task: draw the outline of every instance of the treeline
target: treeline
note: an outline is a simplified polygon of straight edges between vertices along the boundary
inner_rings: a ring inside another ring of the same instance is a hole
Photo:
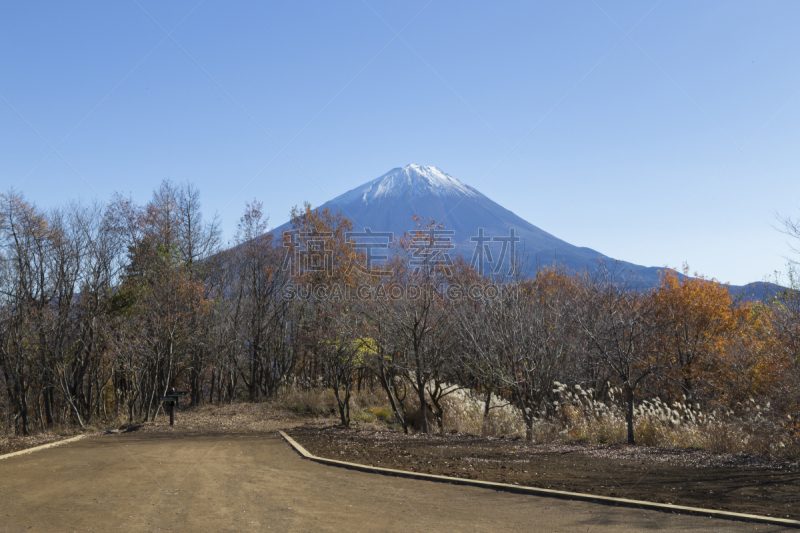
[[[657,398],[666,405],[703,406],[734,414],[765,404],[774,427],[795,435],[800,397],[800,298],[794,289],[763,302],[733,303],[725,286],[701,277],[687,278],[666,270],[658,287],[644,291],[630,274],[602,264],[596,272],[570,273],[556,267],[539,269],[535,277],[522,278],[524,260],[514,257],[501,276],[485,277],[460,258],[445,261],[434,223],[418,221],[419,231],[394,240],[391,258],[376,269],[364,260],[369,247],[353,245],[351,223],[342,214],[304,208],[291,211],[292,235],[270,236],[260,202],[249,203],[238,223],[235,242],[223,250],[218,222],[202,218],[198,189],[166,181],[154,193],[152,200],[142,207],[119,195],[106,205],[74,203],[46,213],[14,192],[0,196],[0,406],[5,430],[22,433],[59,424],[153,420],[162,397],[170,387],[188,390],[191,404],[272,398],[288,387],[333,389],[341,422],[350,425],[350,393],[365,386],[383,391],[399,427],[426,432],[444,428],[446,397],[459,387],[484,398],[487,414],[495,398],[513,404],[523,416],[529,438],[537,422],[558,415],[559,387],[579,385],[595,402],[621,402],[628,415],[628,441],[634,442],[634,405]]]

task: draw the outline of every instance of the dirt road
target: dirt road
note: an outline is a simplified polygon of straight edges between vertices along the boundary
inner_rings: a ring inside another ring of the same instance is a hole
[[[580,531],[603,532],[636,531],[780,531],[781,528],[550,499],[363,473],[326,466],[303,460],[275,434],[249,435],[133,434],[94,437],[0,462],[0,532],[57,531],[343,531],[363,532],[382,531]]]

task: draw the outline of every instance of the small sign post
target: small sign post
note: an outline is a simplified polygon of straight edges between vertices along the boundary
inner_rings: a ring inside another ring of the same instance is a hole
[[[166,396],[160,398],[160,402],[161,401],[169,405],[170,426],[174,426],[174,412],[175,406],[178,402],[179,398],[186,395],[188,393],[185,391],[177,391],[171,387]]]

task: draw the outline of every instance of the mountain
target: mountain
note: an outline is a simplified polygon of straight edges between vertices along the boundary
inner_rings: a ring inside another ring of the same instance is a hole
[[[615,260],[593,249],[574,246],[541,229],[501,206],[473,188],[435,167],[411,164],[401,168],[396,168],[377,178],[345,193],[319,207],[341,212],[352,221],[356,232],[368,227],[374,232],[391,232],[397,237],[416,228],[413,215],[432,219],[455,233],[449,237],[454,246],[453,254],[461,252],[468,261],[472,257],[477,244],[470,238],[478,236],[479,228],[483,228],[484,236],[497,237],[508,236],[510,228],[514,228],[516,236],[520,238],[516,252],[525,254],[533,264],[552,265],[554,261],[574,271],[597,268],[599,259],[611,268],[615,264]],[[662,268],[637,265],[620,260],[616,269],[636,272],[645,288],[658,284],[658,272]],[[497,259],[502,249],[502,242],[493,242],[491,246],[492,259]],[[750,294],[756,287],[730,287],[735,294],[745,289]],[[289,228],[288,223],[272,230],[279,233]]]

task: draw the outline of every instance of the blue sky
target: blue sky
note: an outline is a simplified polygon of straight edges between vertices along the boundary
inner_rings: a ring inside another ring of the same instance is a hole
[[[737,284],[759,280],[785,267],[786,238],[773,228],[775,212],[800,216],[800,4],[793,2],[611,2],[607,0],[563,2],[365,1],[271,3],[151,1],[76,3],[7,2],[0,6],[0,190],[18,189],[39,206],[50,209],[72,198],[105,200],[119,190],[144,203],[164,177],[199,185],[206,214],[219,213],[228,239],[247,200],[262,200],[274,226],[285,221],[292,206],[307,200],[316,206],[395,167],[413,163],[437,166],[557,237],[639,265],[679,267],[685,260],[692,270]]]

